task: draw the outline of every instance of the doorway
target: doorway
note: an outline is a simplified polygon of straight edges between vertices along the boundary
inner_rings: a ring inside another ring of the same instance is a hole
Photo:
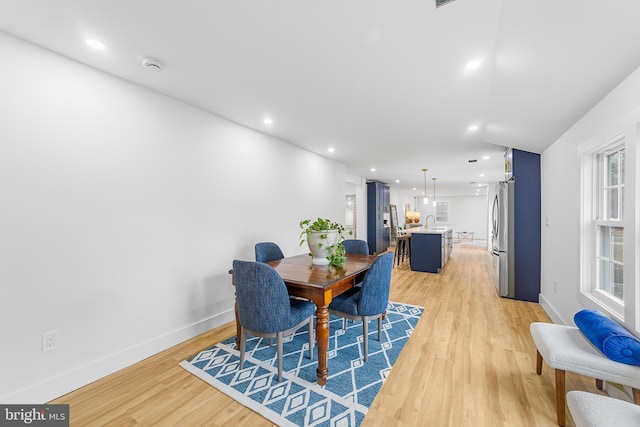
[[[345,195],[345,229],[349,238],[356,239],[356,224],[357,220],[356,203],[356,197],[355,193],[350,195]]]

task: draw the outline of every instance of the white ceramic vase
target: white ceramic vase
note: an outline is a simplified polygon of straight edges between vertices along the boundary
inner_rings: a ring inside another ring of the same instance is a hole
[[[319,265],[329,265],[329,259],[327,258],[330,254],[326,248],[335,245],[339,237],[339,232],[336,230],[329,230],[327,231],[313,231],[307,233],[307,241],[312,257],[312,264]],[[320,243],[322,247],[318,247]]]

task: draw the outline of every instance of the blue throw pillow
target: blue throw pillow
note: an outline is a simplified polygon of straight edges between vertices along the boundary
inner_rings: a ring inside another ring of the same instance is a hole
[[[574,317],[574,321],[576,325],[581,331],[593,344],[597,348],[608,358],[615,361],[631,365],[640,365],[640,341],[623,327],[619,324],[596,310],[581,310]]]

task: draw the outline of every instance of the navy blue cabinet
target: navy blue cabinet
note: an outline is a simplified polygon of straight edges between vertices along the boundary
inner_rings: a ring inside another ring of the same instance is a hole
[[[411,232],[410,245],[411,245],[410,258],[410,267],[412,271],[417,271],[433,273],[439,273],[444,267],[449,258],[452,248],[452,230],[449,229],[441,233],[417,232]]]
[[[514,180],[514,236],[513,240],[514,256],[514,271],[515,299],[525,301],[538,302],[539,298],[541,277],[541,198],[540,155],[511,148],[505,155],[507,180]]]
[[[379,182],[367,182],[367,238],[370,254],[380,254],[388,250],[390,242],[390,227],[384,224],[385,214],[390,214],[390,191],[389,187]]]

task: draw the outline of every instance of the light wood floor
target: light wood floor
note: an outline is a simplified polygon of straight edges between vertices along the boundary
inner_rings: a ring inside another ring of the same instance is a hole
[[[497,297],[493,283],[491,257],[484,247],[456,244],[451,258],[441,275],[412,272],[406,263],[393,271],[390,300],[424,306],[425,312],[366,416],[362,426],[555,426],[555,390],[553,371],[545,365],[542,376],[535,375],[535,349],[528,328],[532,321],[551,321],[538,304],[515,301]],[[235,334],[234,324],[230,323],[195,338],[53,401],[70,404],[71,426],[133,425],[152,426],[263,426],[272,424],[179,367],[178,363],[201,350]],[[566,391],[577,389],[600,393],[591,379],[567,372]],[[569,414],[566,425],[574,426]]]

